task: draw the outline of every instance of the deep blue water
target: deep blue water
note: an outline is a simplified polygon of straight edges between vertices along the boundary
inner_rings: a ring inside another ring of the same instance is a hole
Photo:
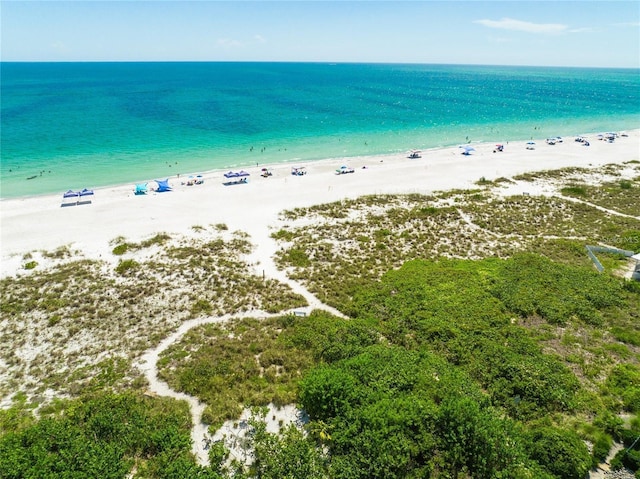
[[[387,153],[479,141],[503,141],[614,130],[640,128],[640,74],[639,70],[529,67],[372,64],[267,63],[6,63],[1,63],[1,135],[0,194],[3,198],[130,182],[241,165]]]

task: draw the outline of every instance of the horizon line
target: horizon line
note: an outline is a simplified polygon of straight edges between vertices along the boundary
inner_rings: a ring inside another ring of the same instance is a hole
[[[640,65],[636,66],[604,66],[582,65],[556,65],[534,64],[504,64],[482,63],[453,63],[405,61],[404,62],[382,61],[342,61],[320,60],[0,60],[0,64],[18,63],[23,64],[30,63],[53,64],[90,63],[185,63],[249,63],[278,64],[315,64],[338,65],[421,65],[444,66],[475,66],[508,67],[551,68],[577,68],[610,69],[640,70]]]

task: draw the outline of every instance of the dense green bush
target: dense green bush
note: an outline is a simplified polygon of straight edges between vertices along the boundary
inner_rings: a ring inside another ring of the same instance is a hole
[[[504,416],[501,411],[490,406],[488,398],[470,378],[435,355],[394,346],[377,345],[366,348],[356,356],[312,369],[301,382],[300,403],[309,412],[313,425],[316,420],[327,425],[331,433],[329,442],[331,478],[435,477],[510,478],[553,478],[555,464],[531,456],[526,446],[530,446],[526,429]],[[582,467],[586,448],[569,441],[573,448],[559,449],[566,463]]]
[[[47,479],[70,478],[123,479],[131,470],[136,458],[144,458],[144,467],[151,471],[164,471],[150,477],[190,477],[166,473],[159,463],[172,463],[175,458],[182,457],[183,466],[195,472],[198,468],[190,454],[190,417],[186,404],[167,399],[152,399],[128,394],[118,395],[101,395],[72,401],[64,405],[64,414],[47,415],[36,422],[0,436],[0,476],[4,479],[38,478]]]
[[[552,411],[566,411],[572,408],[573,397],[579,388],[579,381],[557,358],[543,354],[540,348],[522,328],[512,325],[505,305],[492,294],[495,283],[507,282],[504,277],[513,266],[517,271],[518,259],[504,261],[486,260],[476,262],[460,261],[414,261],[406,263],[398,270],[387,273],[379,284],[364,288],[355,295],[353,304],[358,316],[380,328],[386,338],[397,344],[413,348],[428,349],[446,358],[452,363],[461,366],[487,390],[495,403],[501,406],[514,417],[525,418],[540,416]]]
[[[640,411],[640,367],[635,364],[621,364],[614,367],[606,381],[606,385],[610,392],[621,398],[625,409],[632,412],[636,412]]]
[[[125,254],[128,250],[129,248],[129,244],[127,243],[122,243],[120,244],[119,244],[113,248],[112,253],[115,255],[121,255]]]
[[[308,256],[306,252],[300,249],[292,248],[287,253],[287,260],[292,266],[297,267],[308,267],[311,263]]]
[[[568,186],[561,189],[561,193],[564,195],[569,196],[580,196],[584,197],[587,196],[587,187],[586,187],[582,185],[570,185],[572,186]]]
[[[584,479],[591,466],[591,458],[584,442],[573,432],[552,427],[539,427],[532,430],[529,434],[529,440],[528,449],[531,456],[548,471],[561,479]]]
[[[541,256],[523,253],[515,256],[504,264],[496,280],[493,291],[504,303],[508,308],[524,317],[538,315],[553,324],[565,324],[570,320],[575,319],[599,326],[603,320],[600,310],[620,303],[622,287],[620,281],[587,269],[555,263]]]
[[[278,434],[269,433],[266,429],[266,425],[263,421],[264,416],[259,416],[249,421],[253,431],[250,437],[252,447],[254,451],[254,461],[246,478],[275,479],[295,478],[312,479],[328,479],[328,459],[310,438],[305,437],[302,432],[292,424],[286,427]]]

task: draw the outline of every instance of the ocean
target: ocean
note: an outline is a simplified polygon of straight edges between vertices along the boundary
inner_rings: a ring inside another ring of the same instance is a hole
[[[255,63],[0,63],[1,111],[0,122],[0,199],[138,182],[211,170],[264,164],[403,152],[413,148],[427,149],[471,142],[500,142],[640,128],[640,71],[633,69],[606,69],[400,64]]]

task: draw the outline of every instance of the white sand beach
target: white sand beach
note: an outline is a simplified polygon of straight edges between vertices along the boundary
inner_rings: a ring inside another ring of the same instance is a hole
[[[632,130],[611,143],[597,139],[596,135],[585,135],[591,146],[585,146],[568,136],[561,144],[549,145],[542,139],[536,139],[535,149],[527,149],[525,141],[504,144],[504,151],[494,152],[494,144],[472,144],[476,151],[464,156],[460,147],[422,151],[420,158],[411,159],[404,154],[371,157],[341,158],[297,164],[262,165],[248,169],[251,175],[247,184],[224,186],[224,171],[203,172],[204,184],[186,186],[187,176],[169,178],[173,191],[135,196],[133,184],[97,189],[89,204],[61,208],[62,192],[58,195],[4,200],[0,202],[1,250],[1,277],[14,275],[22,269],[24,254],[35,251],[50,251],[62,246],[68,246],[89,258],[105,257],[111,248],[109,242],[120,235],[134,242],[157,232],[189,234],[193,227],[224,223],[231,230],[242,230],[250,235],[252,243],[258,245],[255,259],[272,252],[260,250],[259,245],[282,210],[324,203],[371,194],[421,193],[458,188],[471,188],[482,176],[489,180],[527,172],[568,167],[595,167],[611,163],[620,163],[640,159],[640,130]],[[291,176],[291,166],[305,166],[307,173],[303,176]],[[343,164],[355,169],[353,173],[339,175],[334,171]],[[267,178],[260,177],[261,169],[268,165],[274,174]]]

